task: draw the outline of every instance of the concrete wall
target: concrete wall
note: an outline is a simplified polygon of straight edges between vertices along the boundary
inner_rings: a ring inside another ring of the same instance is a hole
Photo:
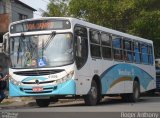
[[[12,22],[20,20],[19,18],[19,14],[27,15],[29,19],[30,18],[33,18],[33,11],[32,10],[25,7],[20,4],[18,4],[14,2],[13,1],[11,5],[12,11]]]

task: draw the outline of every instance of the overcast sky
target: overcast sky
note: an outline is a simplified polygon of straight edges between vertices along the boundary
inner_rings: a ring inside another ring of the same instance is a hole
[[[37,10],[37,12],[34,12],[34,18],[36,18],[41,17],[41,13],[39,9],[47,10],[45,9],[47,9],[47,5],[49,2],[49,0],[19,0],[30,6]]]

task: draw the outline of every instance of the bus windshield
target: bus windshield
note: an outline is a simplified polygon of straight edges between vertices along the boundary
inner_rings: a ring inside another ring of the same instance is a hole
[[[60,33],[62,34],[41,35],[21,36],[15,37],[11,37],[10,40],[10,55],[12,59],[12,68],[35,68],[50,67],[61,66],[69,64],[73,62],[73,37],[71,33]]]

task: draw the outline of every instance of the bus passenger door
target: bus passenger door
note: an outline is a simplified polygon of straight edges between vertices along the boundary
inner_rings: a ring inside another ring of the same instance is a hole
[[[74,37],[75,41],[74,43],[75,47],[74,45],[75,51],[75,63],[77,68],[76,77],[75,77],[77,81],[76,82],[76,94],[87,94],[90,88],[89,83],[90,85],[90,76],[89,78],[90,71],[89,66],[90,62],[88,60],[88,38],[87,29],[83,26],[81,26],[77,25],[78,26],[75,26],[74,32],[75,36]]]

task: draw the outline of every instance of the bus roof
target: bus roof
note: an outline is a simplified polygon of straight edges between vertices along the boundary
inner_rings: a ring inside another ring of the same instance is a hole
[[[99,30],[103,32],[103,31],[107,33],[113,34],[119,36],[125,37],[126,38],[133,39],[144,42],[153,44],[153,41],[149,40],[150,39],[146,39],[136,36],[135,36],[125,33],[111,29],[98,25],[91,23],[90,23],[86,21],[70,17],[43,17],[39,18],[34,18],[22,20],[14,22],[9,25],[11,25],[27,21],[41,20],[54,19],[58,19],[56,20],[60,19],[63,20],[61,19],[70,20],[72,23],[82,25],[90,28],[93,29]]]

